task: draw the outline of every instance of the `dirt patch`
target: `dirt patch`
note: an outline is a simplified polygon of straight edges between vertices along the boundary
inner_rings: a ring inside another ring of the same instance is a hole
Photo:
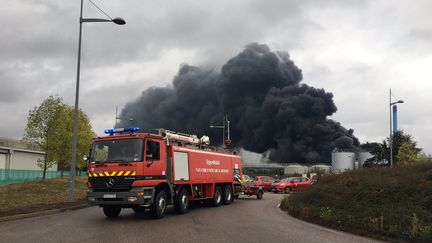
[[[75,181],[75,193],[77,200],[76,202],[68,202],[69,182],[68,178],[56,179],[52,179],[6,185],[0,187],[0,217],[38,212],[56,209],[63,209],[86,204],[85,195],[86,197],[86,185],[87,177],[77,177]]]

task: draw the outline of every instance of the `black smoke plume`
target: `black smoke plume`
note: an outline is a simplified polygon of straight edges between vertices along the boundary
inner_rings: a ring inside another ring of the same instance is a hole
[[[164,128],[180,132],[201,135],[209,135],[214,145],[222,142],[222,130],[208,128],[210,124],[221,125],[223,117],[226,113],[230,121],[233,146],[259,153],[266,153],[270,160],[283,163],[293,162],[304,163],[329,163],[332,149],[349,149],[358,145],[358,140],[354,137],[352,129],[347,130],[338,123],[327,118],[337,110],[331,93],[300,83],[302,79],[302,71],[292,62],[287,52],[273,52],[265,45],[254,43],[249,45],[240,53],[228,61],[219,72],[183,64],[171,85],[166,87],[153,87],[143,91],[139,98],[127,104],[121,113],[121,117],[133,117],[136,124],[146,131],[153,132],[155,128]],[[126,121],[118,126],[127,126]]]

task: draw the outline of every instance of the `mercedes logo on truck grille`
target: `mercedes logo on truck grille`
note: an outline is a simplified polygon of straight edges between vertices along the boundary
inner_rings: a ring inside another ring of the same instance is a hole
[[[114,182],[115,182],[113,178],[108,178],[106,182],[106,186],[109,188],[112,188],[114,186]]]

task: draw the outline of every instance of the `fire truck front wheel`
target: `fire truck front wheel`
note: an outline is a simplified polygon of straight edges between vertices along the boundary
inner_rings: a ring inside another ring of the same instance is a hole
[[[151,205],[151,210],[153,218],[158,219],[163,218],[165,215],[167,207],[167,199],[166,194],[164,190],[160,190],[156,192],[156,195],[155,200],[152,206]]]
[[[120,207],[110,206],[103,206],[103,211],[106,216],[110,218],[112,218],[116,217],[120,214],[121,210],[121,208]]]
[[[188,210],[189,205],[188,196],[188,192],[186,188],[183,188],[177,196],[174,204],[176,212],[180,214],[183,214],[187,212]]]

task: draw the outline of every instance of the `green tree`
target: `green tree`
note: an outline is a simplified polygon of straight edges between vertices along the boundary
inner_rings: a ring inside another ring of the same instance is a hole
[[[420,162],[432,162],[432,158],[430,154],[426,154],[426,153],[422,151],[423,152],[420,152],[417,156],[417,161]]]
[[[399,164],[411,164],[416,162],[418,151],[414,148],[412,144],[408,143],[403,143],[399,148],[396,158]]]
[[[43,179],[46,179],[46,170],[54,165],[55,163],[52,152],[54,144],[55,136],[56,134],[52,131],[55,129],[57,121],[61,118],[65,108],[61,98],[57,96],[50,96],[42,102],[40,106],[36,107],[29,111],[27,124],[23,140],[24,142],[37,147],[45,152],[44,160],[38,160],[37,165],[43,169]]]
[[[401,129],[395,133],[393,137],[393,154],[394,162],[396,165],[399,161],[397,156],[399,152],[399,150],[403,144],[406,144],[414,150],[416,155],[423,149],[417,147],[417,143],[412,136],[412,135],[404,133]],[[390,141],[389,137],[388,139],[387,137],[387,141]]]
[[[389,147],[386,141],[385,140],[381,143],[372,143],[370,147],[370,151],[373,156],[372,158],[366,160],[364,166],[366,167],[370,167],[379,165],[380,166],[385,166],[389,164],[384,163],[389,160],[389,156],[390,150],[389,152]]]
[[[74,107],[70,106],[66,106],[64,112],[64,116],[54,129],[55,133],[57,134],[54,146],[53,156],[55,160],[59,162],[59,168],[62,172],[62,176],[64,170],[70,168],[71,162],[72,145],[73,137],[74,113]],[[78,123],[78,132],[77,155],[77,168],[82,170],[85,166],[84,160],[80,159],[83,155],[88,153],[89,148],[93,138],[95,135],[90,124],[88,117],[82,110],[79,110]]]
[[[50,96],[42,102],[40,106],[35,108],[29,112],[28,122],[23,140],[28,143],[37,146],[46,152],[44,160],[37,163],[44,170],[43,177],[45,180],[46,169],[57,163],[58,163],[58,169],[62,171],[62,176],[65,169],[70,168],[71,161],[71,152],[73,136],[74,112],[74,107],[62,103],[62,98]],[[92,129],[87,115],[79,109],[78,132],[77,161],[77,168],[82,169],[85,167],[85,163],[80,158],[87,153],[92,140],[95,135]]]
[[[400,147],[404,144],[408,144],[404,146],[408,146],[412,148],[416,155],[422,150],[417,147],[417,143],[411,135],[407,134],[400,130],[395,133],[392,137],[392,145],[393,163],[396,164],[399,162],[397,157]],[[390,149],[389,145],[390,139],[389,137],[381,143],[377,145],[372,149],[371,153],[374,157],[371,158],[366,161],[365,166],[369,166],[380,165],[385,161],[390,161]],[[389,165],[389,162],[384,165]]]

